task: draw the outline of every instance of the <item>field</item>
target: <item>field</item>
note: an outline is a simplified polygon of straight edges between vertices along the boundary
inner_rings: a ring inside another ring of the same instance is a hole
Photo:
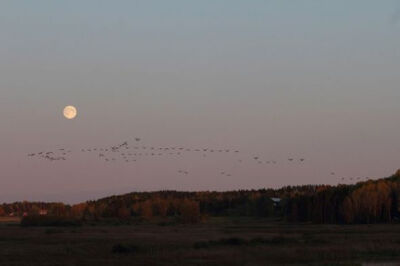
[[[0,217],[0,224],[15,224],[20,223],[21,219],[20,217]]]
[[[330,225],[290,224],[274,220],[247,218],[211,218],[206,222],[194,225],[164,224],[108,225],[88,225],[77,227],[21,227],[14,221],[2,221],[0,228],[0,265],[199,265],[365,265],[387,265],[378,263],[400,261],[400,225]]]

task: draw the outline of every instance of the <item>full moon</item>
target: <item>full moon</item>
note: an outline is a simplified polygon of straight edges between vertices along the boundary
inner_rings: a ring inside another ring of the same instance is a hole
[[[65,118],[70,119],[74,119],[76,117],[77,113],[77,109],[73,106],[66,106],[63,111],[63,114]]]

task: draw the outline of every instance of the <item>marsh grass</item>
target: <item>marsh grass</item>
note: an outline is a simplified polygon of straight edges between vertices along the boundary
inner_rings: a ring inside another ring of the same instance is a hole
[[[400,225],[375,225],[371,226],[357,225],[346,226],[330,225],[291,224],[263,219],[215,219],[210,218],[208,222],[194,225],[166,223],[162,225],[146,223],[118,225],[100,224],[93,226],[83,225],[79,227],[37,227],[5,226],[0,224],[0,265],[57,265],[61,266],[74,265],[134,265],[176,265],[359,265],[365,261],[400,261]]]
[[[35,216],[27,216],[22,218],[21,222],[21,226],[26,227],[38,226],[40,227],[53,226],[58,227],[77,226],[81,226],[83,222],[79,220],[71,217],[53,216],[43,216],[37,215]]]

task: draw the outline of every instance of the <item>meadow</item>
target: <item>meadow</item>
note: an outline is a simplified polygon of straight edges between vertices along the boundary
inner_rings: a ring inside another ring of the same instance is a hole
[[[143,222],[121,223],[117,221],[66,227],[22,227],[17,220],[2,220],[0,227],[0,265],[146,265],[346,265],[386,265],[364,263],[380,263],[400,261],[400,224],[348,225],[320,225],[305,223],[287,223],[278,219],[225,217],[223,218],[210,218],[199,224],[178,224],[165,222]]]

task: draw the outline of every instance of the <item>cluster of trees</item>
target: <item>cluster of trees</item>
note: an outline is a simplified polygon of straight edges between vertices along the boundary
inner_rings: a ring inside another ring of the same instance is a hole
[[[285,204],[283,214],[285,218],[290,221],[303,222],[328,223],[387,223],[399,220],[400,216],[400,169],[396,174],[388,178],[376,180],[371,180],[353,185],[340,185],[335,187],[329,186],[321,186],[317,188],[315,192],[296,195],[287,198]]]
[[[130,219],[134,217],[139,217],[147,220],[172,217],[184,223],[196,223],[208,216],[234,216],[281,217],[287,221],[300,222],[331,223],[379,223],[391,222],[400,218],[400,169],[396,174],[388,178],[363,182],[352,185],[344,185],[332,186],[320,185],[290,186],[279,189],[244,190],[224,192],[184,192],[170,191],[148,192],[136,192],[118,196],[114,196],[73,205],[66,205],[62,203],[20,202],[0,205],[0,216],[13,214],[17,216],[27,215],[32,216],[39,215],[41,210],[46,210],[48,216],[55,216],[70,217],[84,221],[100,220],[106,218]],[[278,204],[272,200],[273,197],[282,199]]]
[[[141,217],[145,219],[151,219],[157,217],[175,217],[183,222],[190,223],[194,223],[199,221],[203,218],[209,216],[272,216],[275,212],[274,206],[272,201],[266,190],[252,191],[218,192],[186,192],[168,191],[136,193],[132,193],[120,196],[114,196],[95,201],[87,202],[86,207],[81,214],[85,219],[95,219],[111,217],[117,217],[121,219],[132,217]]]
[[[36,202],[32,202],[25,201],[21,202],[16,202],[8,204],[4,203],[5,204],[0,205],[0,216],[8,216],[12,215],[13,216],[34,215],[38,215],[44,211],[47,213],[55,215],[63,215],[68,210],[69,206],[62,203],[56,203]]]
[[[108,218],[129,219],[132,217],[138,217],[149,220],[156,218],[162,218],[173,217],[184,223],[194,223],[199,221],[208,216],[255,216],[264,217],[276,215],[280,209],[275,207],[271,197],[277,197],[277,190],[245,190],[226,192],[186,192],[168,191],[132,193],[118,196],[114,196],[73,205],[67,205],[60,203],[42,203],[18,202],[10,204],[2,204],[3,211],[0,215],[8,215],[12,213],[17,216],[22,216],[27,213],[29,216],[38,215],[40,210],[47,210],[49,216],[56,216],[73,217],[88,221]]]

